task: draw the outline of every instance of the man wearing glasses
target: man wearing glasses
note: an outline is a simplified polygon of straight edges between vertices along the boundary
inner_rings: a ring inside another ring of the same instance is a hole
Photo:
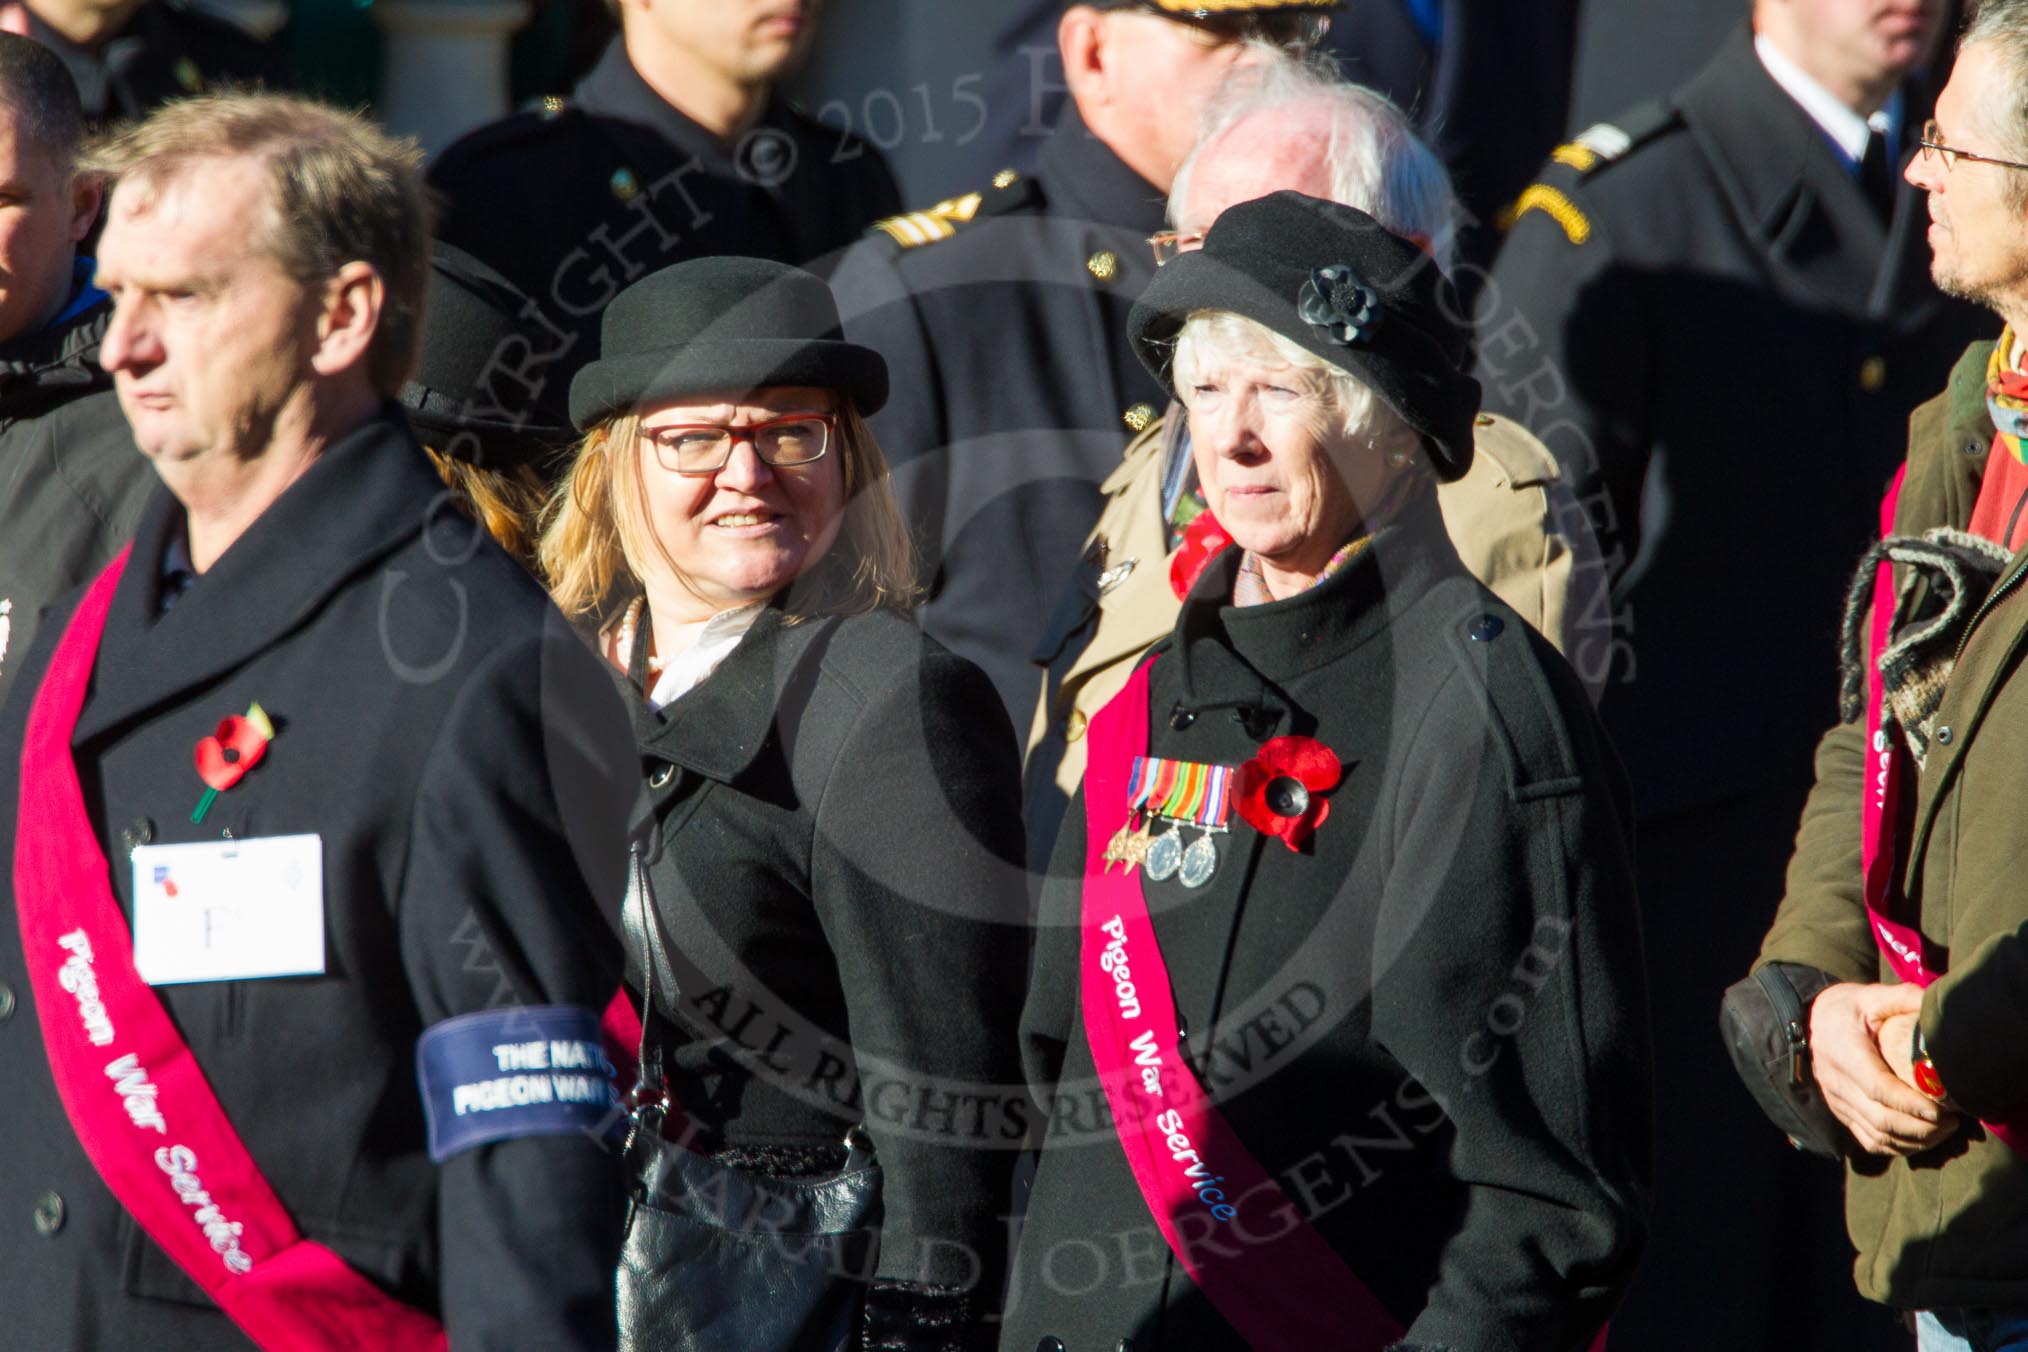
[[[1658,1073],[1657,1195],[1649,1253],[1614,1327],[1628,1346],[1676,1346],[1689,1327],[1710,1347],[1871,1347],[1900,1333],[1849,1296],[1846,1245],[1833,1227],[1832,1177],[1796,1153],[1752,1110],[1712,1029],[1712,1002],[1745,968],[1778,897],[1819,734],[1834,717],[1838,618],[1856,560],[1877,528],[1877,499],[1899,459],[1909,410],[1936,389],[1982,318],[1930,284],[1921,194],[1898,181],[1931,106],[1919,73],[1941,37],[1938,0],[1756,0],[1751,18],[1696,76],[1668,97],[1562,145],[1512,208],[1512,228],[1478,304],[1478,370],[1488,410],[1512,416],[1547,443],[1591,514],[1613,580],[1614,659],[1599,710],[1632,776]]]
[[[898,499],[927,556],[933,592],[920,614],[926,631],[988,671],[1018,727],[1026,725],[1036,696],[1034,658],[1046,617],[1099,511],[1101,481],[1117,466],[1124,441],[1156,418],[1163,396],[1134,357],[1124,334],[1128,311],[1154,270],[1145,239],[1163,226],[1163,199],[1195,140],[1199,113],[1220,81],[1237,65],[1281,59],[1318,41],[1338,0],[1239,0],[1214,6],[1173,0],[1099,0],[1065,7],[1057,30],[1070,97],[1031,174],[1003,170],[977,192],[881,223],[833,276],[848,334],[887,357],[896,394],[873,425],[893,465]]]
[[[1881,717],[1867,711],[1824,736],[1781,907],[1759,960],[1814,967],[1831,980],[1807,1010],[1810,1064],[1826,1105],[1850,1133],[1845,1207],[1860,1295],[1915,1315],[1919,1352],[1991,1352],[2028,1347],[2028,1272],[2019,1243],[2028,1209],[2028,898],[2020,883],[2020,791],[2028,756],[2028,682],[2017,674],[2028,614],[2022,585],[2028,384],[2020,335],[2028,331],[2028,143],[2017,111],[2028,84],[2028,0],[1985,0],[1971,24],[1906,178],[1924,193],[1933,278],[1945,291],[1984,306],[2006,323],[1997,341],[1972,344],[1939,395],[1910,418],[1907,455],[1891,535],[1901,540],[1952,527],[1970,571],[1949,600],[1936,573],[1910,562],[1897,569],[1897,586],[1917,585],[1927,601],[1898,606],[1879,637],[1895,661],[1848,655],[1848,664],[1879,671]]]

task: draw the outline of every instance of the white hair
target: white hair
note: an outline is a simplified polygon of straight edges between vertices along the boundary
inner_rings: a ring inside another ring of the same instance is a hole
[[[1303,106],[1301,131],[1315,127],[1324,141],[1329,199],[1366,212],[1393,233],[1425,242],[1438,267],[1450,273],[1458,216],[1455,196],[1445,167],[1414,133],[1404,113],[1383,95],[1344,79],[1326,57],[1285,58],[1238,68],[1220,87],[1204,110],[1195,147],[1177,173],[1167,206],[1170,222],[1179,225],[1196,166],[1230,130],[1257,115]]]
[[[1255,320],[1230,311],[1200,310],[1189,313],[1175,340],[1172,380],[1179,397],[1188,407],[1191,388],[1201,380],[1218,377],[1240,366],[1287,368],[1314,410],[1316,432],[1382,446],[1419,444],[1419,435],[1364,382]]]

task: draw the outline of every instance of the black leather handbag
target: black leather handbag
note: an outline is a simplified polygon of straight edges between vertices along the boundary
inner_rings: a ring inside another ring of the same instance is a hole
[[[1726,990],[1721,1007],[1721,1027],[1736,1070],[1761,1109],[1798,1149],[1837,1160],[1857,1151],[1857,1144],[1831,1111],[1818,1088],[1810,1058],[1808,1009],[1811,1001],[1835,980],[1825,972],[1800,963],[1770,962]]]
[[[660,943],[645,864],[637,846],[631,855],[623,925],[640,966],[643,1012],[637,1083],[630,1097],[632,1124],[624,1152],[632,1186],[617,1281],[619,1345],[623,1352],[838,1352],[858,1346],[866,1288],[877,1257],[881,1173],[864,1132],[856,1126],[847,1137],[848,1157],[838,1174],[812,1178],[775,1178],[726,1167],[664,1136],[663,1055],[652,1034],[657,984],[675,998],[675,973]]]

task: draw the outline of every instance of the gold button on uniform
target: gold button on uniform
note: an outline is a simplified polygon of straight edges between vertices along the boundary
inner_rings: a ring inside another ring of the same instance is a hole
[[[1094,278],[1102,283],[1109,283],[1117,277],[1119,272],[1119,261],[1116,254],[1109,250],[1100,250],[1090,256],[1086,265],[1089,272]]]
[[[1019,176],[1018,172],[1011,168],[1006,168],[996,172],[991,181],[994,188],[1004,190],[1018,180]]]
[[[623,203],[632,201],[641,191],[637,180],[629,169],[622,167],[614,172],[610,179],[609,186],[613,196]]]
[[[1876,356],[1867,358],[1862,364],[1859,373],[1859,385],[1863,392],[1874,393],[1882,389],[1886,380],[1886,364],[1883,358]]]
[[[1155,409],[1147,403],[1138,403],[1123,411],[1122,418],[1125,425],[1134,432],[1138,433],[1146,429],[1155,418]]]
[[[1086,733],[1088,721],[1086,714],[1081,710],[1073,709],[1066,721],[1065,732],[1067,741],[1073,743],[1079,741]]]
[[[565,100],[560,96],[552,94],[543,96],[539,105],[539,114],[542,120],[549,121],[559,117],[566,107]]]

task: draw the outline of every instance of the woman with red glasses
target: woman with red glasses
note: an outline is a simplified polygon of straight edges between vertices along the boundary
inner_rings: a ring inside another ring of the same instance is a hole
[[[863,420],[887,398],[887,366],[873,350],[842,341],[832,293],[812,274],[761,260],[710,257],[648,275],[615,298],[602,319],[602,356],[573,379],[570,414],[585,440],[548,516],[539,553],[560,606],[589,625],[633,702],[646,793],[636,833],[637,881],[623,908],[633,987],[647,1023],[631,1157],[637,1191],[620,1285],[623,1346],[705,1348],[984,1345],[1004,1266],[1003,1212],[1026,1114],[1013,1037],[1026,955],[1017,744],[988,680],[915,627],[916,567],[880,450]]]

